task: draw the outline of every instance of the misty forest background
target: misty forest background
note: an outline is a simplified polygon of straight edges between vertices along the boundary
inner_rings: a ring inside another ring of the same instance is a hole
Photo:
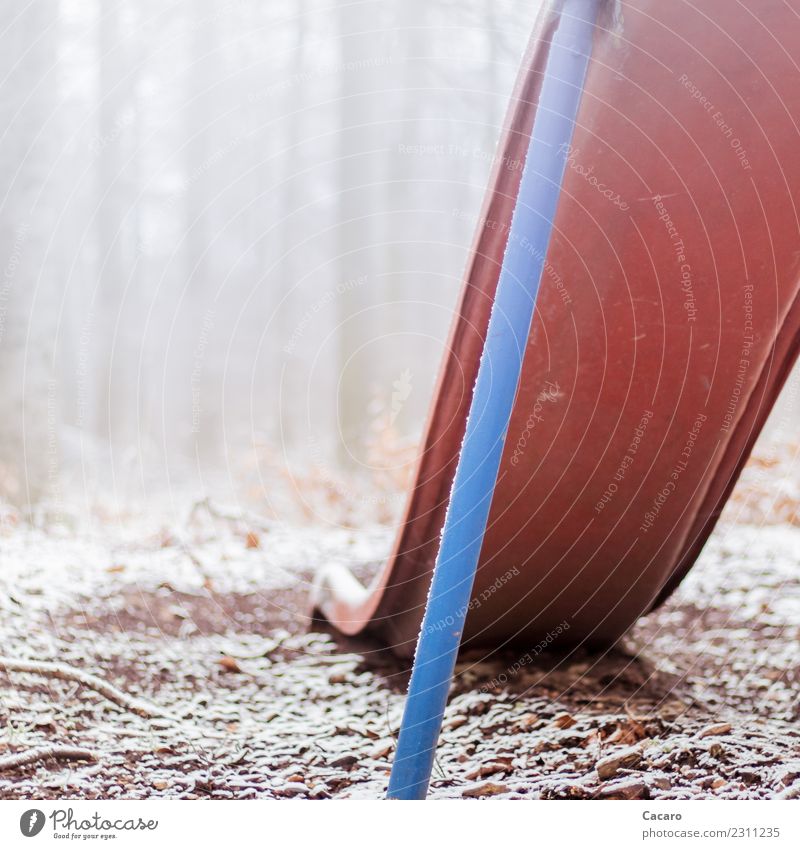
[[[424,419],[507,101],[538,3],[521,0],[368,0],[359,3],[336,0],[28,0],[0,5],[0,497],[19,506],[108,497],[127,505],[165,491],[209,489],[256,501],[273,513],[340,511],[358,505],[385,522],[396,516]]]

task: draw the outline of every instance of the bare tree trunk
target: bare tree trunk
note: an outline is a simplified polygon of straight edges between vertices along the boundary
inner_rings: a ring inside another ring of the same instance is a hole
[[[376,25],[374,6],[342,3],[339,12],[341,63],[339,165],[338,277],[336,295],[338,321],[339,359],[338,427],[341,459],[347,464],[362,459],[362,447],[366,433],[372,384],[376,373],[374,344],[380,333],[376,297],[379,291],[376,281],[381,273],[382,231],[380,212],[382,166],[386,161],[379,148],[380,121],[376,111],[382,104],[375,92],[380,75],[375,46],[376,37],[370,30]]]
[[[23,9],[7,3],[0,7],[0,166],[0,197],[0,394],[3,403],[0,418],[0,495],[25,506],[36,502],[58,479],[58,408],[53,375],[54,275],[57,269],[48,251],[58,213],[61,183],[53,169],[62,141],[58,128],[56,55],[58,21],[52,4],[43,0],[30,0]]]
[[[290,75],[289,85],[285,88],[284,109],[288,125],[283,156],[280,236],[278,243],[283,260],[280,264],[281,280],[280,293],[286,293],[285,305],[272,317],[271,334],[274,340],[280,341],[281,331],[299,326],[305,309],[307,286],[301,279],[303,266],[298,243],[303,235],[297,224],[299,211],[304,201],[303,182],[298,173],[301,169],[301,160],[306,129],[305,99],[305,85],[301,82],[304,69],[306,15],[308,8],[306,0],[296,0],[293,7],[294,41],[292,55],[287,64]],[[295,441],[305,406],[305,395],[303,389],[308,379],[306,345],[295,351],[287,358],[277,355],[276,364],[283,359],[286,363],[283,383],[280,389],[280,439],[284,445],[291,446]],[[287,325],[281,328],[279,317],[287,318]]]
[[[214,241],[220,219],[217,192],[221,185],[214,172],[224,165],[225,145],[219,126],[221,118],[218,111],[221,104],[217,88],[222,64],[219,49],[229,13],[216,16],[214,0],[198,0],[191,10],[195,21],[190,35],[185,115],[185,136],[187,143],[184,154],[183,196],[186,233],[183,276],[176,294],[176,315],[178,319],[170,343],[170,357],[176,373],[171,374],[178,387],[178,404],[170,405],[169,418],[177,424],[182,448],[187,447],[191,456],[202,457],[215,452],[219,435],[217,384],[209,351],[219,318],[216,312],[216,299],[223,282],[219,277]]]
[[[138,126],[140,118],[136,90],[138,73],[136,7],[123,0],[111,0],[103,4],[98,29],[99,78],[98,85],[99,104],[97,146],[97,203],[96,220],[98,268],[96,302],[96,433],[117,446],[129,446],[138,430],[138,413],[135,403],[135,374],[129,370],[134,360],[131,348],[139,338],[128,314],[139,295],[137,268],[139,236],[138,206],[136,202],[138,183]]]

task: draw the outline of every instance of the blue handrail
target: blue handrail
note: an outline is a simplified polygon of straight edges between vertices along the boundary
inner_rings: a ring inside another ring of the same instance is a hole
[[[424,799],[427,793],[437,742],[473,585],[501,457],[519,380],[547,249],[549,244],[574,126],[583,90],[597,12],[603,0],[565,0],[549,51],[541,92],[475,387],[418,644],[387,796],[394,799]]]

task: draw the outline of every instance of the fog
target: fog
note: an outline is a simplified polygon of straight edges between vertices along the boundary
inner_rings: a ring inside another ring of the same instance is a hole
[[[4,497],[31,502],[68,482],[140,493],[220,474],[241,483],[264,462],[315,467],[322,477],[343,466],[371,469],[378,453],[405,461],[419,436],[507,99],[537,5],[523,2],[255,2],[119,0],[32,0],[23,4],[4,3],[0,15],[0,80],[2,199],[0,210],[0,362],[3,402],[0,484]]]
[[[328,488],[345,468],[400,493],[421,430],[506,104],[537,4],[518,0],[323,2],[96,0],[30,0],[0,8],[0,266],[0,376],[4,409],[0,421],[0,496],[22,504],[74,490],[140,498],[163,488],[221,486],[256,496],[275,491],[285,471]]]

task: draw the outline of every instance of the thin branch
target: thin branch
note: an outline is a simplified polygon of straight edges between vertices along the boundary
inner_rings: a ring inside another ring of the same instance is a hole
[[[203,509],[213,518],[234,524],[239,523],[250,527],[254,527],[265,533],[271,532],[274,528],[274,524],[251,513],[242,511],[232,512],[225,511],[215,504],[207,496],[193,503],[189,513],[189,522],[191,522],[196,514]]]
[[[61,746],[55,745],[36,748],[0,758],[0,772],[14,769],[40,761],[48,759],[98,761],[98,756],[90,750],[68,746]]]
[[[203,580],[203,584],[202,591],[198,593],[185,590],[181,590],[182,593],[199,597],[210,597],[210,588],[214,585],[206,565],[203,562],[194,552],[188,543],[184,540],[179,540],[179,546],[188,559],[193,563]]]
[[[8,672],[35,674],[78,683],[87,688],[93,690],[112,702],[143,717],[166,716],[165,712],[158,707],[142,699],[129,695],[110,683],[96,676],[65,664],[59,663],[22,660],[0,656],[0,668],[4,668]]]

